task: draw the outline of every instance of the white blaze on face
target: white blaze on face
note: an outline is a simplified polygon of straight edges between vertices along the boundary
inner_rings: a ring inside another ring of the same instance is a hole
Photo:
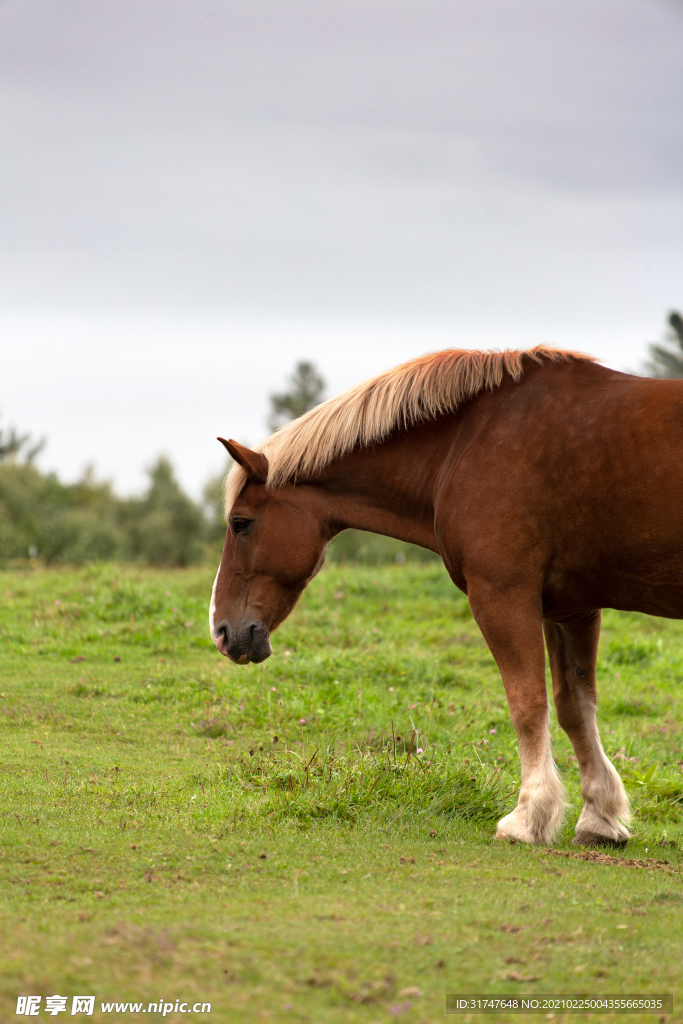
[[[213,584],[210,606],[209,613],[209,619],[210,633],[214,643],[216,642],[215,623],[216,599],[216,591],[218,576],[220,572],[220,565]]]

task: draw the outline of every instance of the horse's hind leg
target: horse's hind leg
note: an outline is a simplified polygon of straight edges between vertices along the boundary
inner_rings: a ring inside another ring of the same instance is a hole
[[[625,845],[629,837],[625,824],[630,820],[629,801],[618,773],[604,753],[596,725],[596,664],[601,615],[599,611],[593,611],[563,623],[544,621],[544,628],[552,675],[554,699],[559,723],[569,736],[579,765],[584,806],[576,828],[575,842],[582,845],[603,844]]]
[[[549,715],[545,676],[545,655],[538,595],[505,590],[501,592],[481,583],[468,581],[468,592],[472,610],[500,670],[507,696],[512,723],[517,733],[521,764],[521,784],[517,807],[499,822],[496,836],[531,843],[550,843],[561,822],[565,806],[564,791],[552,758],[548,722]]]

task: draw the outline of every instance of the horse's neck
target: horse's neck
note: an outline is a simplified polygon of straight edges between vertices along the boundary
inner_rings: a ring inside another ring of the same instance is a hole
[[[440,437],[436,442],[431,432],[417,428],[374,448],[354,452],[331,464],[320,483],[326,514],[335,533],[348,528],[365,530],[390,536],[426,547],[436,551],[438,547],[433,527],[434,517],[433,495],[435,479],[447,450]]]

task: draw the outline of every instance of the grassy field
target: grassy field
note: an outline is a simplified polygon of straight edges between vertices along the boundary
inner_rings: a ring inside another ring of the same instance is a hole
[[[599,718],[604,744],[623,774],[635,807],[634,838],[625,854],[592,862],[569,844],[580,808],[578,773],[567,740],[553,721],[555,752],[573,804],[554,850],[493,842],[496,818],[514,805],[519,765],[500,678],[462,597],[438,564],[392,566],[329,566],[314,582],[294,614],[274,638],[275,655],[261,666],[236,667],[219,656],[208,638],[207,607],[214,568],[170,572],[118,566],[7,572],[0,577],[0,697],[2,820],[0,911],[0,1021],[15,1020],[17,995],[30,995],[46,997],[76,995],[96,996],[95,1020],[149,1020],[148,1013],[100,1009],[103,1001],[172,1004],[164,1020],[187,1020],[175,1002],[211,1003],[211,1012],[188,1018],[231,1022],[434,1022],[444,1017],[446,993],[683,993],[681,982],[683,794],[680,681],[683,676],[683,624],[607,612],[601,650]],[[472,1020],[545,1020],[501,1013]],[[633,1015],[626,1020],[681,1019],[676,1009],[672,1017]]]

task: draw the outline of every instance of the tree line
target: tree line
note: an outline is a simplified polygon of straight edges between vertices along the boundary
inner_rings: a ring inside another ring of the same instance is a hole
[[[109,483],[97,481],[91,469],[76,483],[64,483],[53,473],[42,473],[33,460],[16,451],[11,455],[0,455],[0,565],[20,559],[38,558],[47,563],[82,564],[86,562],[107,560],[142,561],[149,564],[184,566],[197,562],[219,547],[225,530],[221,506],[221,480],[210,481],[205,490],[202,503],[195,502],[181,489],[169,460],[161,456],[148,472],[148,486],[141,496],[124,498],[117,495]],[[0,433],[0,446],[7,436]]]

